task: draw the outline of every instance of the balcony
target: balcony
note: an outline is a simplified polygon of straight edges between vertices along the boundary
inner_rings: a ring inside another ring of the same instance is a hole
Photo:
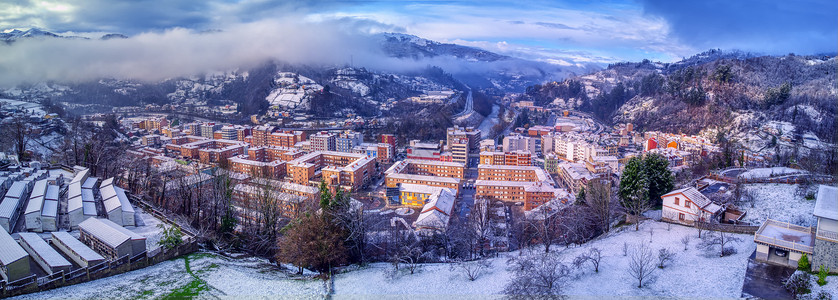
[[[816,235],[817,238],[834,242],[838,243],[838,232],[831,231],[825,230],[818,228]]]

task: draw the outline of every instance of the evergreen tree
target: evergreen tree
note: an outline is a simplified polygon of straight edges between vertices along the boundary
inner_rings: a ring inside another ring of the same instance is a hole
[[[326,209],[330,206],[332,198],[331,192],[329,191],[328,187],[325,182],[326,181],[321,181],[320,188],[320,207],[325,210]]]
[[[621,179],[618,193],[620,198],[621,204],[625,210],[627,215],[633,217],[636,224],[636,230],[639,230],[639,216],[644,212],[651,207],[648,194],[649,188],[649,183],[644,173],[643,159],[639,157],[633,157],[627,163],[624,169]]]
[[[661,204],[661,196],[672,190],[674,187],[674,179],[671,172],[668,168],[669,164],[668,160],[659,154],[647,154],[643,160],[643,172],[648,182],[648,194],[650,203],[657,205]]]

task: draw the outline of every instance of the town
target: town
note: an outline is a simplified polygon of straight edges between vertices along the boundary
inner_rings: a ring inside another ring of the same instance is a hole
[[[617,298],[830,300],[838,294],[838,58],[835,46],[837,1],[733,1],[345,1],[48,1],[14,1],[0,4],[0,299],[418,298],[557,299]]]
[[[695,227],[697,244],[728,257],[742,247],[756,253],[747,268],[797,267],[803,260],[815,273],[822,267],[838,270],[835,204],[837,188],[828,186],[835,178],[792,168],[766,168],[764,160],[745,159],[726,169],[710,169],[722,155],[723,148],[703,137],[654,131],[637,132],[630,123],[609,127],[581,112],[541,108],[526,102],[514,104],[519,110],[550,114],[545,124],[511,128],[492,139],[475,127],[448,127],[444,140],[409,140],[389,133],[370,137],[364,129],[286,128],[270,124],[240,124],[189,122],[152,113],[122,113],[123,117],[92,115],[85,121],[101,128],[109,125],[129,142],[128,146],[104,151],[124,151],[110,158],[118,161],[116,168],[84,160],[90,167],[39,162],[31,150],[25,156],[7,155],[0,183],[3,192],[2,215],[3,290],[6,296],[61,287],[142,268],[209,247],[221,252],[242,250],[320,272],[333,272],[333,267],[354,260],[389,261],[412,270],[422,263],[456,261],[466,269],[478,269],[492,255],[541,247],[549,252],[552,245],[585,245],[628,222],[639,232],[641,222],[652,237],[655,229],[670,231],[673,226]],[[306,250],[283,251],[289,227],[314,211],[322,213],[340,201],[347,201],[335,217],[344,218],[355,249],[332,249],[347,252],[343,256],[305,257]],[[818,219],[810,223],[804,215],[775,218],[758,196],[759,185],[787,185],[817,199],[804,213]],[[2,106],[8,124],[18,124],[33,141],[66,124],[59,117],[23,103]],[[578,264],[596,261],[604,249],[594,248],[597,258],[581,253]],[[625,243],[622,251],[650,251],[646,246],[633,250]],[[689,234],[672,243],[690,244]],[[671,250],[661,250],[660,267]],[[641,183],[643,196],[630,188]],[[230,237],[238,235],[239,246],[230,242]],[[639,286],[647,274],[638,274]],[[110,125],[98,120],[111,117]]]

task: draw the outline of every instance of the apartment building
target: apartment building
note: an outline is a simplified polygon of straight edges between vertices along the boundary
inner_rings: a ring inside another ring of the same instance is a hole
[[[467,138],[460,138],[457,137],[453,138],[449,138],[448,148],[451,153],[452,157],[452,161],[457,163],[468,164],[468,157],[471,149],[469,139]]]
[[[531,153],[523,150],[520,150],[511,152],[493,151],[486,151],[480,152],[480,164],[491,165],[501,165],[524,166],[531,166],[533,163],[533,158]]]
[[[395,188],[402,184],[414,184],[438,187],[450,188],[458,193],[464,174],[465,167],[462,163],[419,160],[410,159],[397,162],[388,169],[385,173],[385,185],[390,188]]]
[[[370,180],[375,170],[375,162],[373,158],[369,158],[365,155],[360,154],[331,151],[315,151],[299,157],[287,163],[287,174],[290,178],[291,182],[303,185],[308,185],[310,181],[315,180],[319,177],[330,185],[336,186],[340,186],[346,189],[358,189]]]
[[[465,139],[468,149],[477,149],[479,145],[481,138],[481,131],[472,127],[463,127],[456,126],[447,129],[447,135],[446,144],[450,147],[454,142],[454,140]]]
[[[536,153],[536,139],[524,136],[517,134],[504,137],[503,144],[503,152],[511,152],[521,150],[526,151],[532,153]]]
[[[363,142],[363,134],[350,130],[342,132],[336,137],[336,147],[335,151],[342,152],[352,152],[353,148],[362,144]]]
[[[336,151],[336,142],[337,136],[336,134],[324,131],[322,131],[310,136],[309,140],[311,143],[311,151]]]

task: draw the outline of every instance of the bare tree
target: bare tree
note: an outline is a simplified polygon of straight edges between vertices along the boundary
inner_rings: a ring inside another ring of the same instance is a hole
[[[20,115],[11,117],[11,121],[3,125],[0,131],[0,148],[3,145],[10,145],[18,157],[18,160],[22,162],[27,159],[26,146],[29,141],[32,140],[32,135],[29,128],[29,125],[24,116]]]
[[[656,268],[654,259],[655,259],[651,249],[642,243],[632,248],[629,255],[630,259],[628,273],[631,277],[637,280],[638,284],[638,288],[641,288],[644,280],[648,280]]]
[[[408,270],[411,275],[415,273],[419,268],[426,257],[426,254],[418,243],[414,243],[411,245],[403,246],[398,255],[393,258],[393,263],[397,271],[400,265],[404,265]]]
[[[547,209],[542,209],[531,215],[527,221],[528,232],[532,234],[534,238],[538,240],[544,247],[545,253],[549,253],[551,245],[561,240],[561,220],[559,217],[558,212]]]
[[[595,216],[602,232],[608,232],[610,228],[616,208],[618,205],[610,183],[609,181],[599,180],[594,180],[589,182],[585,190],[585,201]]]
[[[626,216],[627,221],[635,223],[635,231],[639,230],[640,219],[643,213],[652,208],[653,204],[648,198],[648,191],[641,188],[630,192],[629,196],[621,202],[623,211]]]
[[[624,242],[622,248],[623,257],[624,256],[628,256],[629,251],[629,247],[627,242]]]
[[[554,299],[560,296],[566,279],[570,273],[570,268],[563,264],[560,260],[557,255],[549,253],[538,254],[534,253],[530,253],[514,258],[509,261],[510,269],[514,275],[504,289],[504,293],[509,296],[515,298],[542,299]]]
[[[707,249],[711,249],[716,246],[719,246],[719,256],[721,257],[735,253],[735,248],[730,248],[726,249],[726,246],[732,243],[737,243],[743,240],[742,239],[732,234],[721,231],[709,231],[702,239],[699,245],[700,248]]]
[[[660,250],[659,248],[658,259],[658,268],[662,269],[664,268],[666,263],[671,262],[676,254],[668,249],[669,248],[661,248]]]
[[[479,258],[471,261],[459,260],[452,264],[451,265],[451,270],[461,270],[467,277],[470,281],[474,281],[491,267],[490,263],[487,259],[483,258]]]
[[[475,199],[473,206],[466,221],[466,229],[473,231],[474,237],[475,247],[478,251],[478,253],[481,257],[486,255],[485,250],[485,246],[492,232],[493,227],[494,227],[490,218],[489,199]]]
[[[581,254],[574,259],[573,263],[574,267],[579,268],[586,262],[590,262],[594,268],[597,273],[599,268],[602,257],[602,253],[600,249],[594,247],[589,249],[588,252]]]
[[[680,241],[684,246],[684,251],[688,250],[688,246],[691,240],[691,237],[688,235],[686,235],[682,237]]]

